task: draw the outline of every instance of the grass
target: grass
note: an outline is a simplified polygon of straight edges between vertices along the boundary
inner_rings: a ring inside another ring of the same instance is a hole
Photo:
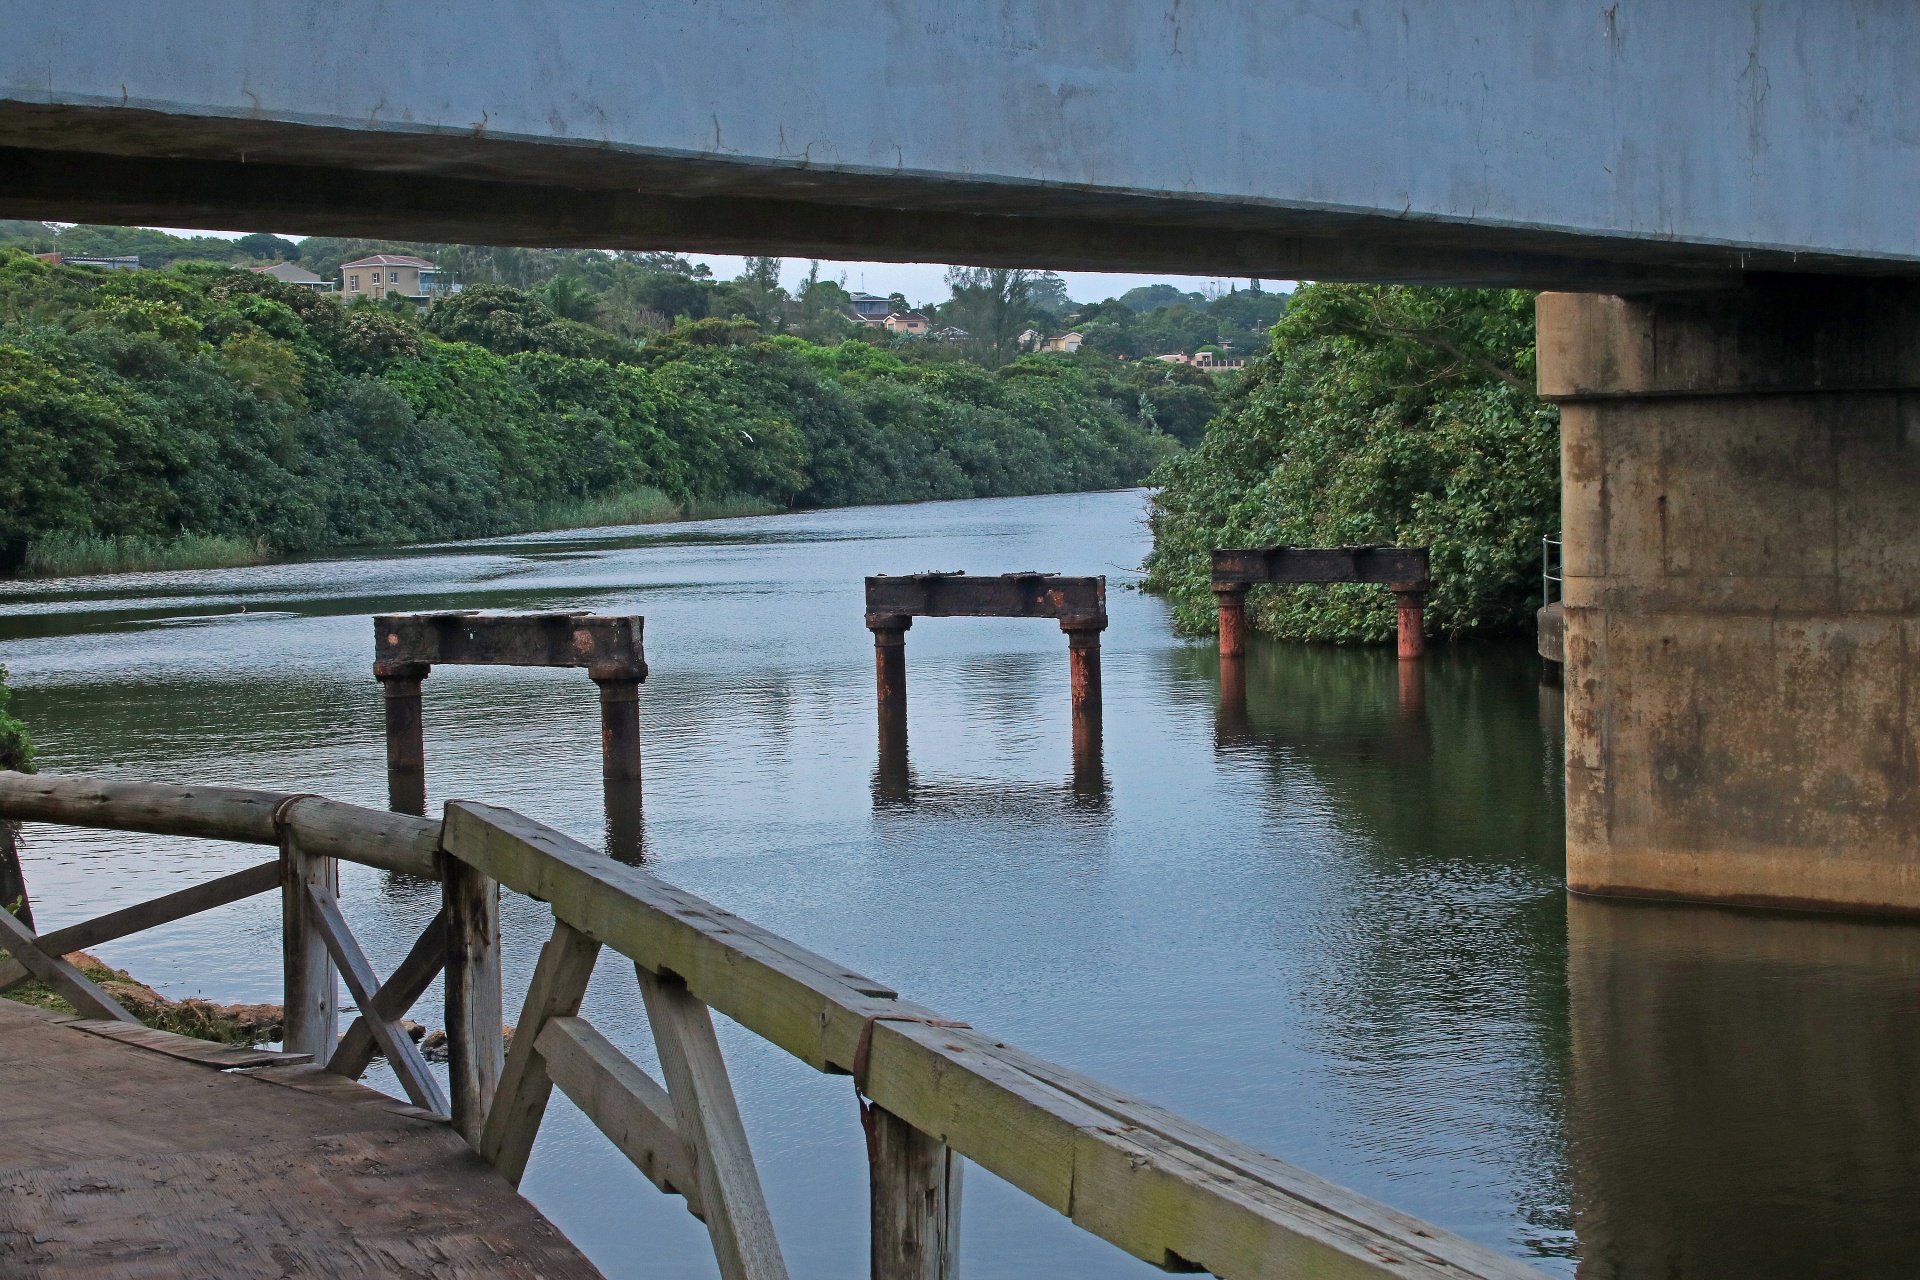
[[[273,558],[264,540],[229,536],[185,534],[169,539],[134,536],[107,537],[57,531],[31,543],[19,573],[24,577],[63,577],[115,573],[227,568],[261,564]],[[765,515],[782,510],[777,505],[746,494],[680,503],[655,488],[645,487],[629,491],[545,504],[534,509],[516,531],[537,532]]]
[[[535,509],[524,524],[523,532],[583,529],[772,514],[781,508],[756,496],[738,495],[680,503],[655,488],[643,487],[632,491],[550,503]]]
[[[214,535],[183,534],[169,540],[138,536],[103,537],[86,534],[55,532],[30,544],[22,568],[22,576],[55,577],[131,572],[221,568],[260,564],[270,558],[264,540]]]
[[[115,970],[88,953],[75,953],[70,957],[83,976],[95,982],[146,1026],[212,1042],[250,1046],[279,1037],[277,1007],[265,1022],[255,1015],[267,1008],[263,1006],[224,1007],[199,998],[170,1001],[130,977],[125,971]],[[76,1013],[74,1006],[39,979],[33,977],[6,990],[5,998],[57,1012]]]

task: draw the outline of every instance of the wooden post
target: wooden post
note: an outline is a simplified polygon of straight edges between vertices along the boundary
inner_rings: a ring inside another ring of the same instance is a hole
[[[1239,657],[1244,653],[1245,630],[1245,600],[1247,589],[1246,584],[1220,584],[1212,587],[1218,604],[1219,657],[1224,660]]]
[[[282,824],[282,873],[284,1007],[283,1051],[310,1054],[318,1063],[330,1060],[338,1041],[338,983],[336,969],[312,898],[314,889],[332,895],[337,891],[338,875],[336,859],[302,854],[296,835]]]
[[[604,674],[589,672],[600,691],[602,725],[603,777],[610,779],[638,781],[643,776],[639,717],[639,679],[631,674]]]
[[[957,1273],[963,1159],[942,1142],[873,1104],[863,1111],[870,1158],[871,1239],[871,1280],[953,1280]]]
[[[389,810],[424,817],[426,807],[422,705],[422,683],[432,669],[425,663],[375,663],[375,675],[384,689]]]
[[[11,910],[17,919],[30,930],[36,929],[30,899],[18,856],[17,837],[18,824],[0,818],[0,910]]]
[[[1397,646],[1399,659],[1404,661],[1422,659],[1425,649],[1423,619],[1425,589],[1395,586],[1391,588],[1395,593],[1397,605]]]
[[[553,934],[545,945],[534,972],[492,1107],[488,1108],[479,1151],[515,1188],[519,1185],[551,1093],[552,1081],[543,1058],[535,1047],[549,1018],[577,1016],[602,943],[556,919]]]
[[[898,715],[903,729],[907,695],[904,644],[905,632],[912,627],[912,616],[869,613],[866,617],[866,624],[873,633],[875,646],[877,703],[884,733],[890,710]]]
[[[440,854],[446,939],[445,1014],[449,1055],[449,1100],[453,1127],[477,1150],[504,1065],[503,1012],[498,883],[444,851]]]

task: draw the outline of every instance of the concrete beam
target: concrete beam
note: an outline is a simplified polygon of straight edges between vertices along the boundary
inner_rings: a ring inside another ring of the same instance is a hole
[[[399,6],[352,0],[318,9],[292,0],[193,0],[162,8],[118,0],[25,0],[9,6],[0,65],[0,213],[556,244],[802,253],[833,256],[1633,290],[1701,284],[1754,269],[1902,274],[1920,270],[1920,233],[1906,213],[1920,184],[1920,101],[1904,91],[1920,10],[1850,0],[1809,10],[1788,0],[1627,0],[1602,8],[1485,0],[1221,0],[1193,13],[1152,0],[1018,7],[964,0],[931,11],[905,0],[544,5],[467,0]]]

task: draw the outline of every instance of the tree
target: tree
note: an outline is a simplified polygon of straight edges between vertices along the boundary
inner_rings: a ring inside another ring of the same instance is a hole
[[[1033,323],[1032,288],[1035,273],[1021,269],[949,267],[946,278],[953,297],[941,310],[944,322],[967,331],[970,336],[967,344],[974,357],[989,368],[997,368],[1017,354],[1017,336]]]
[[[593,323],[598,317],[600,306],[596,294],[585,285],[578,276],[567,274],[556,275],[540,292],[539,296],[550,311],[560,318],[585,323]]]

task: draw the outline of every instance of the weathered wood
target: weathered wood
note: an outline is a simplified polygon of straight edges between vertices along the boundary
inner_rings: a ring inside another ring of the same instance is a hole
[[[888,988],[638,869],[613,862],[588,847],[508,810],[454,800],[447,805],[447,848],[512,889],[552,904],[556,917],[654,971],[677,973],[697,996],[819,1070],[851,1070],[864,1022],[870,1014],[917,1011]]]
[[[289,830],[282,851],[283,1047],[289,1051],[308,1054],[322,1062],[332,1054],[338,1040],[338,996],[336,971],[312,901],[311,890],[331,895],[337,891],[337,863],[333,858],[313,855],[303,849],[299,838]]]
[[[1285,1276],[1511,1280],[1539,1275],[1522,1264],[1276,1161],[1222,1155],[1247,1149],[1192,1125],[1163,1137],[1157,1111],[1135,1116],[1123,1099],[1095,1104],[1038,1075],[1032,1061],[974,1031],[898,1019],[936,1019],[929,1010],[863,990],[870,982],[640,871],[609,862],[589,849],[507,811],[454,801],[446,814],[448,847],[510,886],[550,902],[557,916],[628,955],[647,969],[684,977],[691,995],[820,1069],[851,1070],[866,1022],[876,1017],[866,1079],[873,1102],[1117,1245],[1159,1266],[1205,1268],[1228,1279]]]
[[[477,1150],[504,1064],[502,975],[498,883],[489,877],[443,852],[442,863],[443,918],[446,922],[445,1024],[448,1038],[450,1114],[455,1127]]]
[[[308,896],[316,926],[375,1039],[413,1104],[441,1116],[448,1115],[448,1104],[421,1053],[398,1021],[380,1017],[376,996],[382,985],[352,934],[338,906],[334,893],[309,885]]]
[[[138,1025],[136,1019],[63,957],[42,952],[34,932],[7,911],[0,908],[0,943],[9,953],[86,1017]]]
[[[665,1088],[622,1054],[583,1018],[552,1018],[541,1032],[537,1045],[553,1081],[658,1189],[684,1197],[693,1216],[704,1218],[695,1154],[679,1134],[671,1100]]]
[[[442,970],[446,956],[445,914],[437,914],[416,940],[408,954],[375,994],[376,1017],[388,1023],[399,1023]],[[349,1026],[326,1065],[327,1070],[351,1079],[358,1079],[364,1074],[380,1049],[368,1015],[361,1013]]]
[[[17,823],[10,819],[0,817],[0,910],[9,910],[30,929],[37,929],[32,910],[31,899],[24,877],[24,871],[19,859],[17,837]]]
[[[281,843],[272,815],[291,794],[242,788],[183,786],[44,774],[29,775],[0,771],[0,818],[188,836],[269,845]],[[434,853],[438,845],[439,823],[422,818],[374,811],[320,797],[308,797],[290,806],[286,825],[301,838],[304,848],[314,855],[341,858],[382,869],[429,878],[435,874]]]
[[[643,645],[644,618],[637,616],[614,617],[579,613],[493,615],[469,612],[385,615],[374,617],[376,669],[392,664],[463,664],[582,667],[600,670],[608,675],[644,680],[646,673]]]
[[[552,1082],[544,1057],[536,1047],[549,1019],[577,1016],[602,943],[558,918],[537,964],[492,1107],[488,1110],[479,1151],[516,1188],[521,1180],[551,1092]]]
[[[58,956],[82,950],[229,903],[274,890],[281,882],[280,862],[274,861],[67,927],[39,936],[40,950]],[[0,991],[4,991],[29,976],[25,966],[11,959],[0,963]]]
[[[700,1199],[722,1280],[786,1280],[787,1273],[707,1006],[693,997],[682,981],[635,966],[679,1132],[695,1153]]]
[[[0,1078],[7,1126],[0,1144],[0,1276],[159,1280],[166,1277],[446,1277],[450,1280],[596,1280],[601,1273],[525,1200],[511,1191],[445,1124],[432,1122],[405,1103],[310,1066],[222,1070],[108,1039],[0,999]]]
[[[869,616],[1020,617],[1106,622],[1105,577],[1078,577],[1033,573],[1016,573],[998,576],[973,576],[962,573],[932,573],[900,576],[873,576],[865,579],[866,611]]]
[[[310,1055],[275,1051],[213,1042],[118,1020],[108,1021],[74,1018],[63,1025],[175,1058],[223,1070],[307,1064],[312,1061]]]
[[[1429,549],[1374,546],[1326,548],[1277,546],[1260,548],[1218,549],[1211,553],[1211,581],[1216,587],[1232,584],[1283,584],[1376,583],[1424,590],[1429,582]]]
[[[945,1144],[877,1106],[869,1104],[862,1109],[870,1160],[871,1280],[953,1280],[957,1275],[963,1160]]]

